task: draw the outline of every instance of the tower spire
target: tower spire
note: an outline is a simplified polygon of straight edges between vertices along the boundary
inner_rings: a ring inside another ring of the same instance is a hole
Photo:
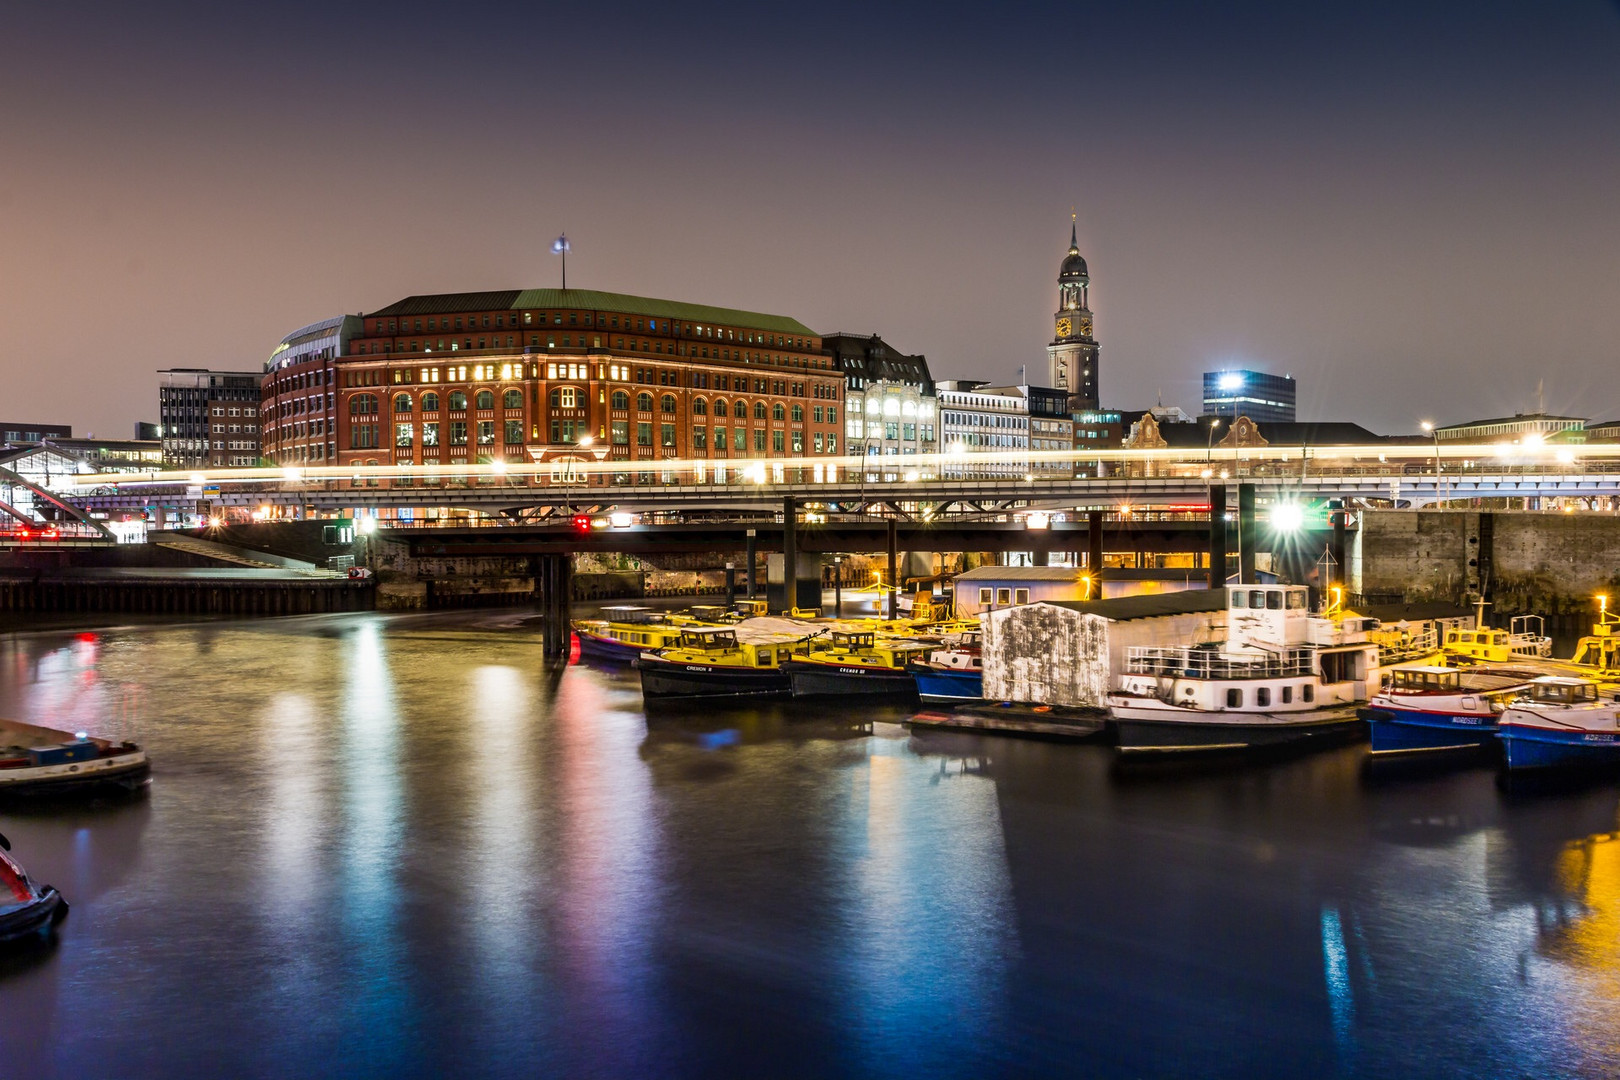
[[[1077,216],[1072,207],[1071,212],[1071,251],[1078,251],[1077,238]]]

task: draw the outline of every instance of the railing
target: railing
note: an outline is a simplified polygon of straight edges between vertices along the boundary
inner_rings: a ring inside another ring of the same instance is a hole
[[[1277,655],[1251,658],[1221,653],[1214,650],[1180,647],[1132,647],[1127,650],[1126,674],[1134,674],[1201,679],[1247,679],[1273,677],[1307,676],[1313,673],[1313,651],[1308,649],[1290,649]]]

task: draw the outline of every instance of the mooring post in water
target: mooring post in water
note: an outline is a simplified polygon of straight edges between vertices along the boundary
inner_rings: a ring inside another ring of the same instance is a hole
[[[1225,484],[1213,483],[1209,486],[1208,560],[1209,589],[1222,588],[1226,582],[1228,545],[1226,526],[1227,489]]]
[[[746,534],[746,571],[747,595],[749,599],[754,599],[756,594],[756,551],[757,529],[749,528]]]
[[[726,604],[728,608],[734,607],[736,600],[736,572],[735,563],[728,561],[725,565],[725,586]]]
[[[1238,490],[1239,579],[1242,584],[1256,584],[1255,556],[1256,536],[1256,486],[1252,483],[1239,483]]]
[[[890,588],[888,595],[888,619],[898,619],[898,603],[900,583],[898,579],[897,538],[897,521],[891,517],[887,524],[887,544],[888,584]]]
[[[1101,589],[1103,554],[1103,511],[1093,510],[1088,513],[1087,571],[1094,585],[1092,595],[1093,600],[1102,598]]]

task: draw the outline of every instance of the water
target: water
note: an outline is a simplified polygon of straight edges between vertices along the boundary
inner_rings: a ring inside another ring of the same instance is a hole
[[[1620,1069],[1620,784],[1538,793],[1504,792],[1489,769],[1367,777],[1360,746],[1280,764],[1197,773],[1117,774],[1106,749],[953,734],[910,735],[892,710],[772,708],[645,718],[632,673],[573,667],[553,682],[518,611],[492,616],[335,616],[0,637],[0,715],[141,738],[157,765],[149,796],[131,804],[0,815],[22,862],[74,904],[55,946],[0,960],[0,1059],[4,1076],[462,1077],[863,1076],[1614,1076]]]

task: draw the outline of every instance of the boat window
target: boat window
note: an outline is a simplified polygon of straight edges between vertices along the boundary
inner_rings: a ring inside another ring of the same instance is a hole
[[[1258,707],[1269,707],[1271,700],[1271,692],[1269,687],[1260,687],[1256,689],[1256,703]]]
[[[1249,607],[1255,609],[1263,609],[1265,606],[1265,595],[1262,591],[1254,590],[1249,593]]]
[[[1314,699],[1314,686],[1308,683],[1301,686],[1301,698],[1304,703],[1311,703]]]
[[[1285,686],[1281,688],[1281,703],[1288,704],[1292,702],[1293,690],[1293,686]]]
[[[1011,590],[1007,588],[999,588],[997,591],[996,603],[1001,604],[1011,604]]]
[[[1279,592],[1271,592],[1266,594],[1266,607],[1270,610],[1282,610],[1283,606],[1283,594]]]
[[[991,588],[979,588],[979,602],[982,604],[992,604],[993,592]]]
[[[756,655],[756,662],[758,666],[770,666],[772,654],[769,650],[759,650]]]
[[[1228,708],[1242,708],[1243,694],[1241,689],[1233,688],[1227,690],[1226,703]]]
[[[1234,609],[1240,609],[1245,607],[1245,593],[1240,590],[1233,590],[1230,595],[1230,606]]]
[[[1307,594],[1299,591],[1292,591],[1287,594],[1287,608],[1290,610],[1303,610],[1306,606]]]
[[[1473,710],[1477,708],[1477,699],[1472,696],[1464,696],[1461,701],[1462,708],[1469,710]]]

